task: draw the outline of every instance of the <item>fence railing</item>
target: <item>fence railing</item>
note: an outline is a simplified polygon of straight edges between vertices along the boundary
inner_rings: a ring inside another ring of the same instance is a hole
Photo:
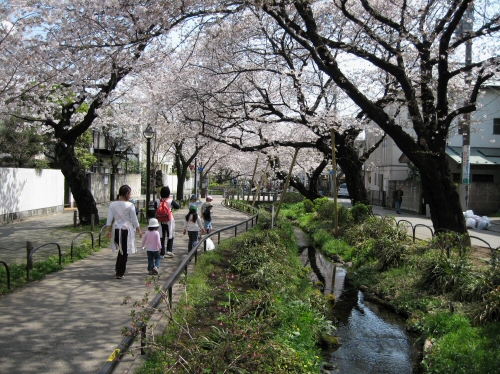
[[[457,237],[457,241],[460,245],[459,246],[459,255],[462,256],[462,250],[465,245],[461,245],[463,241],[461,236],[457,233],[453,231],[445,229],[437,229],[435,230],[431,227],[427,225],[423,224],[417,224],[413,225],[410,221],[404,219],[397,221],[394,219],[397,227],[403,226],[412,231],[412,238],[414,243],[416,240],[416,231],[418,227],[423,227],[429,230],[433,239],[437,235],[446,233],[458,236]],[[492,258],[491,263],[493,269],[495,269],[498,261],[500,260],[500,247],[494,248],[485,240],[476,236],[470,235],[466,236],[470,239],[472,245],[472,240],[476,240],[486,245],[486,247],[490,250]],[[447,256],[450,256],[449,250],[449,246],[447,249]]]
[[[220,244],[222,232],[231,231],[234,229],[234,236],[238,235],[238,226],[245,225],[245,230],[247,230],[250,223],[252,228],[258,221],[258,209],[242,203],[226,199],[221,203],[230,209],[234,209],[251,214],[249,218],[229,226],[214,231],[202,237],[197,244],[180,263],[163,285],[160,291],[148,305],[144,311],[145,315],[152,315],[162,300],[162,294],[168,295],[168,304],[172,307],[172,298],[173,288],[182,275],[188,276],[188,266],[193,258],[195,265],[197,260],[198,252],[203,245],[203,252],[205,252],[207,247],[206,239],[217,236],[217,243]],[[108,359],[99,372],[99,374],[111,374],[119,363],[121,358],[127,351],[137,337],[137,331],[141,331],[141,337],[144,339],[147,327],[145,323],[141,322],[136,324],[136,330],[130,330],[130,333],[126,335],[118,346],[111,354]],[[145,341],[141,341],[141,353],[144,354]]]

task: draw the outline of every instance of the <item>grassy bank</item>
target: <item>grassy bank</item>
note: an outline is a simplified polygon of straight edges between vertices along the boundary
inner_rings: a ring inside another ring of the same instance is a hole
[[[350,262],[353,267],[349,273],[350,280],[388,307],[408,317],[407,328],[420,334],[420,343],[426,342],[426,351],[420,367],[424,373],[500,373],[500,361],[500,275],[498,267],[481,253],[467,246],[467,240],[456,235],[442,235],[429,242],[414,243],[404,230],[396,228],[394,220],[368,216],[368,207],[359,205],[349,209],[339,206],[339,236],[333,237],[333,202],[326,199],[319,199],[313,202],[307,201],[284,205],[282,212],[311,235],[317,248],[332,260]]]
[[[194,273],[188,276],[180,302],[171,310],[162,310],[169,322],[166,332],[160,336],[149,336],[148,359],[136,373],[251,373],[319,373],[322,362],[318,343],[323,335],[333,331],[331,324],[325,316],[329,313],[330,305],[318,291],[314,290],[306,276],[309,270],[302,268],[297,258],[297,247],[291,225],[285,221],[280,227],[272,230],[268,228],[268,222],[262,214],[257,228],[230,240],[226,240],[213,251],[202,255],[199,259]],[[141,319],[145,316],[135,316]]]

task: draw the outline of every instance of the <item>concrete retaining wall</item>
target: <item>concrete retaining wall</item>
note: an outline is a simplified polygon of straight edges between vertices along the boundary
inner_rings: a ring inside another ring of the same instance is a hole
[[[473,210],[476,215],[489,215],[498,212],[500,208],[500,184],[496,183],[471,183],[469,187],[469,198],[468,209]]]
[[[60,170],[45,169],[38,171],[34,169],[12,168],[0,168],[0,224],[22,219],[27,217],[53,213],[62,212],[64,208],[64,177]]]

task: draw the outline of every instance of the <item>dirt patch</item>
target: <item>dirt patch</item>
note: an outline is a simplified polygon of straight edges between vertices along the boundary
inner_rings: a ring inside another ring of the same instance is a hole
[[[470,255],[470,259],[474,265],[478,267],[479,268],[487,268],[491,262],[492,258],[492,252],[489,248],[477,246],[472,246],[471,249]]]

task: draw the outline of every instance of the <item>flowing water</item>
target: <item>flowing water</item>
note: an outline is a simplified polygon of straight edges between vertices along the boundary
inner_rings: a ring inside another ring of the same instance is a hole
[[[341,267],[337,267],[311,248],[305,248],[300,256],[303,266],[310,266],[313,270],[311,277],[314,282],[318,281],[324,284],[324,294],[333,293],[337,298],[337,303],[333,311],[337,328],[333,335],[339,338],[340,344],[338,348],[324,352],[325,359],[335,367],[334,373],[355,374],[394,374],[409,374],[414,372],[414,368],[419,358],[419,352],[414,346],[414,338],[405,330],[405,322],[403,318],[377,305],[364,300],[363,293],[344,285],[346,270]]]

